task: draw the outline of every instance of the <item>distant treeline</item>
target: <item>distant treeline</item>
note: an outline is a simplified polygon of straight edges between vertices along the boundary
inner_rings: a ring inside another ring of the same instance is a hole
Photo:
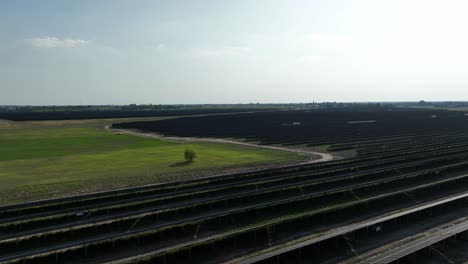
[[[106,118],[152,117],[169,116],[201,115],[223,113],[248,112],[254,112],[280,110],[306,110],[323,112],[334,111],[341,111],[348,112],[359,111],[392,110],[397,111],[407,107],[419,107],[424,108],[428,106],[440,109],[444,109],[448,105],[453,106],[455,103],[445,102],[428,103],[421,100],[421,102],[383,103],[344,103],[336,102],[285,104],[247,104],[191,105],[154,105],[150,104],[112,105],[66,106],[0,106],[0,119],[4,119],[16,121],[53,120],[97,119]],[[458,102],[457,107],[464,105],[462,102]]]
[[[273,109],[263,108],[246,108],[230,109],[226,108],[216,109],[198,108],[200,109],[187,109],[165,110],[104,110],[96,109],[98,110],[72,111],[23,111],[19,110],[13,111],[0,111],[0,119],[5,119],[15,121],[28,121],[51,120],[66,120],[89,119],[116,118],[143,117],[174,116],[200,115],[242,112],[274,110]]]
[[[221,104],[177,105],[167,105],[145,104],[131,104],[127,105],[45,105],[41,106],[25,105],[0,105],[0,112],[55,112],[64,111],[68,112],[77,111],[131,111],[179,110],[188,109],[188,110],[199,109],[241,109],[245,108],[250,109],[261,109],[265,108],[270,109],[275,109],[293,107],[299,106],[299,104],[225,104]]]
[[[18,106],[12,105],[0,106],[0,119],[4,119],[16,121],[62,120],[89,119],[116,118],[143,117],[175,116],[198,115],[225,113],[284,110],[289,110],[308,109],[313,110],[340,109],[343,111],[351,111],[363,108],[375,108],[379,109],[393,107],[389,104],[369,103],[347,103],[326,102],[322,103],[275,104],[261,104],[257,103],[245,104],[241,104],[173,105],[134,104],[126,105],[68,105],[61,106],[57,105],[45,106]]]

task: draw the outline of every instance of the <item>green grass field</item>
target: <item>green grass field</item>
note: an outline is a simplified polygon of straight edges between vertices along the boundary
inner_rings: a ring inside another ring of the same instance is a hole
[[[217,173],[236,170],[241,167],[252,167],[276,163],[284,163],[304,160],[305,157],[293,153],[226,144],[201,142],[181,143],[171,142],[148,138],[112,133],[102,130],[103,126],[114,120],[79,121],[19,122],[0,122],[0,204],[4,204],[90,192],[145,184],[187,179]],[[194,149],[199,157],[194,163],[184,163],[183,153],[187,147]]]

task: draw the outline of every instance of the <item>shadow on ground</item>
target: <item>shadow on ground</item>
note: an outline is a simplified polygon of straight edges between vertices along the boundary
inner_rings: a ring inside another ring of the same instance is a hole
[[[183,161],[185,162],[180,162],[169,165],[169,167],[181,167],[188,166],[194,163],[192,162],[194,161]]]

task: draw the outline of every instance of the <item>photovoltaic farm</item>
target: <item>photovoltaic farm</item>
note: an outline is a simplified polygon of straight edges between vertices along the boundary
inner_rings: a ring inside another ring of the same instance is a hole
[[[268,146],[324,152],[335,157],[331,160],[281,166],[172,182],[9,205],[0,207],[0,263],[273,263],[466,263],[468,254],[463,253],[468,245],[468,116],[462,112],[397,108],[364,108],[322,109],[253,112],[181,117],[154,121],[115,123],[112,128],[175,138],[208,139],[221,139]]]

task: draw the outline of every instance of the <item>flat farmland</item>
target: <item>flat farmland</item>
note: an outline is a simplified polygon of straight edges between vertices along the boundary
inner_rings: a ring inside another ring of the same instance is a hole
[[[250,168],[272,164],[302,161],[305,157],[294,153],[227,144],[204,142],[181,143],[108,132],[102,128],[112,120],[77,120],[71,121],[16,122],[4,121],[0,122],[0,204],[5,204],[38,199],[47,198],[147,184],[189,179],[211,174],[234,170],[241,167]],[[186,148],[194,149],[199,157],[194,163],[184,163],[183,153]]]
[[[125,158],[136,159],[140,150],[145,156],[160,153],[142,151],[149,149],[169,149],[173,145],[199,147],[195,140],[246,140],[242,143],[260,142],[267,147],[299,146],[303,151],[308,146],[334,152],[353,151],[355,155],[343,158],[319,159],[312,162],[226,174],[214,177],[200,177],[194,173],[196,165],[201,165],[202,156],[190,171],[179,171],[173,174],[185,179],[178,181],[173,177],[165,184],[143,186],[4,206],[0,206],[0,263],[18,264],[57,263],[205,263],[246,264],[255,263],[274,264],[329,263],[431,263],[423,260],[429,250],[437,252],[437,256],[447,255],[458,263],[468,263],[468,254],[463,254],[462,244],[453,246],[454,241],[466,240],[468,228],[468,120],[466,114],[450,111],[395,109],[382,110],[371,109],[355,111],[331,110],[305,111],[284,111],[181,118],[152,122],[112,121],[115,134],[101,130],[109,121],[103,123],[68,121],[50,121],[47,125],[61,128],[57,136],[65,140],[71,135],[91,133],[86,140],[80,137],[80,145],[89,149],[96,147],[111,153],[123,149],[132,152]],[[73,156],[68,152],[75,147],[66,141],[70,149],[54,149],[47,143],[49,156]],[[102,173],[94,177],[81,176],[90,189],[99,182]],[[165,163],[164,168],[187,169],[180,160]],[[127,183],[145,176],[121,178],[116,170],[116,176],[105,178],[110,182],[127,179]],[[189,140],[184,143],[160,141],[155,133],[172,136],[171,140]],[[156,138],[130,137],[127,133],[144,133]],[[112,161],[125,169],[126,163],[110,155]],[[33,123],[43,136],[45,123]],[[446,250],[449,242],[455,250]],[[20,123],[8,123],[11,128]],[[108,136],[116,137],[109,142]]]

